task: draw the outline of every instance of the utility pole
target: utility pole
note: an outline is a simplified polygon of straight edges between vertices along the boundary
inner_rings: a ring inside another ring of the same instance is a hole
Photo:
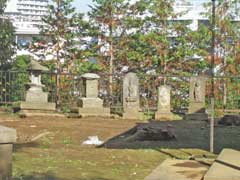
[[[214,71],[215,53],[215,32],[216,28],[215,16],[216,16],[215,11],[216,7],[215,0],[212,0],[212,23],[211,27],[212,33],[212,39],[211,56],[211,112],[210,129],[210,152],[214,153],[214,102]]]

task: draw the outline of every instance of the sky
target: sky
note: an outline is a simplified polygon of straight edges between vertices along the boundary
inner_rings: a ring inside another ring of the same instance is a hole
[[[89,9],[88,4],[92,5],[90,4],[92,4],[92,0],[74,0],[73,4],[77,9],[79,12],[86,13]],[[207,0],[193,0],[191,1],[200,3],[205,1],[209,1]]]
[[[74,0],[73,4],[77,9],[78,11],[84,13],[88,11],[89,9],[88,4],[90,4],[91,6],[92,2],[91,0]]]

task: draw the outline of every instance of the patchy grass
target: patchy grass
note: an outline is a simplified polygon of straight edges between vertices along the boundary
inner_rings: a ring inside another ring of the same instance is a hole
[[[0,115],[0,124],[6,126],[16,128],[18,136],[17,143],[14,148],[13,161],[13,174],[14,180],[142,180],[158,165],[167,158],[175,157],[187,159],[191,156],[188,154],[207,155],[206,151],[191,149],[138,149],[134,150],[128,149],[120,149],[116,150],[112,149],[98,148],[82,145],[82,142],[90,136],[98,136],[100,140],[106,141],[111,138],[135,126],[137,122],[133,121],[113,119],[95,118],[74,119],[60,118],[45,118],[38,117],[21,119],[15,116],[4,115]],[[44,132],[50,133],[33,142],[30,141]]]

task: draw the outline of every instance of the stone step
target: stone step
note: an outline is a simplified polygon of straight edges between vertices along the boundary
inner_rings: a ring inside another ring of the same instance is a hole
[[[217,158],[216,160],[210,168],[209,170],[204,177],[204,180],[240,180],[240,151],[238,151],[230,149],[224,149]]]
[[[202,179],[204,175],[207,171],[209,167],[199,162],[191,160],[179,160],[167,159],[160,165],[148,176],[143,180],[202,180]]]

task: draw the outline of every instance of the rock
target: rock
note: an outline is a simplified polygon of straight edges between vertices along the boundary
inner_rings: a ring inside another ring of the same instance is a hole
[[[218,124],[228,126],[234,126],[232,125],[236,126],[240,126],[240,115],[226,115],[222,118],[221,118],[219,122],[218,123]]]
[[[170,140],[176,139],[176,134],[175,136],[174,130],[172,126],[168,126],[165,128],[159,128],[147,126],[139,126],[137,127],[136,127],[131,136],[130,136],[125,140],[130,141],[149,141]]]

